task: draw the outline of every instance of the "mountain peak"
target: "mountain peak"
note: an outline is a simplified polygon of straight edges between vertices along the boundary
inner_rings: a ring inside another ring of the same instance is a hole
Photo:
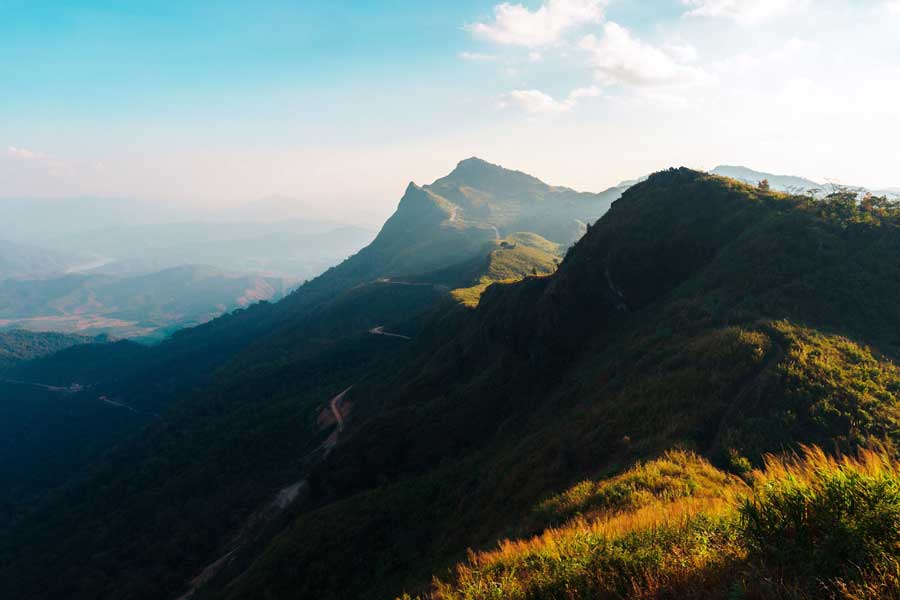
[[[420,186],[410,181],[395,213],[386,223],[382,231],[391,231],[402,222],[404,228],[412,226],[422,227],[426,224],[436,225],[444,221],[452,213],[453,208],[450,202],[427,189]]]
[[[459,162],[454,170],[448,177],[452,177],[456,175],[489,174],[505,174],[509,175],[513,174],[522,175],[534,179],[536,179],[527,174],[505,168],[477,157],[470,157]]]
[[[489,162],[478,157],[474,156],[460,161],[457,165],[456,170],[483,169],[499,169],[506,170],[500,166]]]
[[[455,169],[447,176],[436,181],[427,188],[440,189],[447,187],[466,186],[490,192],[506,191],[521,192],[527,189],[550,189],[548,185],[536,178],[523,172],[508,169],[476,157],[472,157],[459,162]]]

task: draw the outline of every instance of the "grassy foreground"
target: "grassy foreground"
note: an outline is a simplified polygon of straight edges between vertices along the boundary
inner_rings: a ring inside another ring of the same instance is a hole
[[[718,470],[693,452],[673,451],[604,482],[585,481],[535,507],[535,519],[561,523],[532,538],[502,542],[497,549],[473,554],[448,577],[436,578],[427,597],[432,600],[625,598],[845,598],[900,598],[900,465],[886,451],[866,450],[853,457],[834,458],[815,447],[806,447],[801,454],[784,457],[767,456],[763,469],[751,471],[742,479]]]

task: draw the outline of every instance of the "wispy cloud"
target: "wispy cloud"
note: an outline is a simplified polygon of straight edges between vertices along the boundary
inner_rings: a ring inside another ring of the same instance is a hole
[[[607,0],[549,0],[533,11],[520,4],[504,3],[494,6],[494,21],[471,24],[465,27],[474,37],[499,44],[535,48],[544,47],[558,43],[564,35],[575,28],[586,24],[600,22],[603,18]]]
[[[743,24],[756,24],[771,18],[784,15],[798,9],[804,8],[810,4],[810,0],[682,0],[683,4],[692,9],[686,15],[696,17],[728,18]]]
[[[498,57],[492,54],[478,53],[463,51],[458,54],[459,58],[466,61],[479,62],[491,62],[496,61]]]
[[[524,90],[514,90],[504,95],[501,99],[500,105],[502,108],[515,107],[520,109],[529,114],[550,114],[567,112],[574,108],[581,99],[600,96],[602,94],[600,88],[596,86],[573,89],[565,99],[559,100],[546,93],[536,89]]]
[[[603,37],[598,38],[592,34],[584,37],[580,43],[580,47],[589,53],[598,80],[608,85],[614,84],[640,86],[681,86],[708,82],[713,78],[701,68],[685,63],[697,59],[696,52],[691,53],[682,48],[678,51],[665,51],[635,37],[625,28],[613,22],[605,23]]]
[[[6,156],[15,161],[29,163],[40,172],[53,177],[69,177],[79,172],[86,173],[99,173],[105,171],[103,162],[81,163],[62,160],[52,155],[16,146],[7,146]]]
[[[33,161],[46,160],[47,156],[41,153],[23,148],[13,146],[9,146],[7,150],[7,156],[19,160]]]

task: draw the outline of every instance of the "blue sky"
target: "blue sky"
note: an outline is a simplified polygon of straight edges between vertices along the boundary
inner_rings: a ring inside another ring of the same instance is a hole
[[[531,172],[551,182],[598,190],[620,180],[678,163],[705,169],[720,163],[744,163],[754,167],[870,185],[900,185],[895,110],[900,52],[900,2],[889,0],[552,0],[503,3],[468,0],[449,2],[403,1],[85,1],[0,1],[0,196],[90,196],[136,197],[217,207],[275,194],[297,197],[320,209],[380,217],[391,209],[409,178],[425,183],[449,171],[458,160],[473,155]]]

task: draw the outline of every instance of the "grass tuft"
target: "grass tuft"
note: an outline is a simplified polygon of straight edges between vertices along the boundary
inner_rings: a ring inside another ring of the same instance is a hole
[[[675,450],[604,482],[583,482],[539,505],[537,514],[568,521],[529,539],[503,541],[494,551],[472,552],[449,579],[436,579],[427,597],[433,600],[629,598],[846,598],[900,598],[900,464],[886,450],[863,450],[855,456],[833,457],[816,447],[804,447],[799,454],[765,457],[765,467],[748,473],[749,484],[718,470],[696,454]]]

